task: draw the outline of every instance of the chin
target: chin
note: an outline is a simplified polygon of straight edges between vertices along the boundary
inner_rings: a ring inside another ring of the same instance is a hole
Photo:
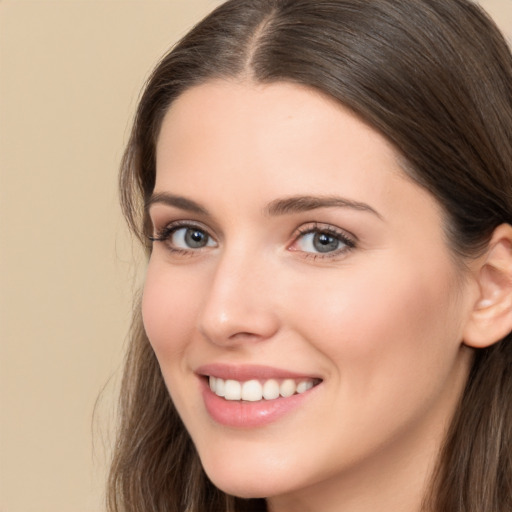
[[[264,498],[281,494],[289,490],[291,480],[288,473],[283,482],[279,477],[275,478],[279,470],[265,470],[256,468],[247,461],[244,468],[234,467],[224,467],[225,465],[214,464],[212,468],[209,464],[203,466],[208,477],[217,488],[230,495],[245,499],[256,498]]]
[[[244,478],[236,477],[232,475],[227,475],[225,476],[216,474],[211,475],[207,474],[214,485],[219,489],[227,494],[241,498],[247,499],[254,498],[265,498],[275,494],[275,484],[269,486],[253,477]]]

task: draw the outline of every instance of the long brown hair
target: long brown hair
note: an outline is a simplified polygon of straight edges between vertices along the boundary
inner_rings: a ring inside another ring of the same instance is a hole
[[[444,210],[446,234],[457,262],[475,255],[484,247],[496,225],[512,222],[512,57],[505,41],[489,17],[469,0],[230,0],[215,10],[179,42],[158,64],[143,93],[121,168],[120,187],[122,206],[129,224],[149,252],[148,223],[143,204],[153,191],[155,180],[155,148],[161,122],[168,107],[184,90],[214,78],[245,78],[262,83],[286,81],[309,86],[335,98],[387,137],[402,155],[407,173],[436,198]],[[118,438],[110,475],[108,502],[110,512],[236,512],[267,509],[263,500],[243,500],[225,495],[210,483],[203,471],[192,442],[178,416],[164,384],[156,359],[145,334],[137,305],[122,387]],[[437,464],[429,495],[425,497],[425,509],[440,512],[512,511],[512,346],[510,336],[491,347],[475,351],[474,364]]]

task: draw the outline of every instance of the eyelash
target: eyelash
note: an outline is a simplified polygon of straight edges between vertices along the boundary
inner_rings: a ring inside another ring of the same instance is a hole
[[[289,251],[301,252],[303,257],[309,259],[328,259],[338,257],[356,248],[357,238],[331,225],[325,225],[317,223],[301,226],[293,237],[293,241],[287,246]],[[187,228],[194,229],[203,233],[207,236],[209,240],[215,240],[204,226],[188,221],[175,221],[158,230],[156,234],[148,237],[151,242],[163,242],[171,253],[181,256],[191,256],[208,247],[193,248],[185,249],[176,247],[170,244],[170,240],[174,233],[181,229]],[[333,238],[344,246],[324,253],[318,252],[310,252],[291,248],[298,243],[301,239],[310,234],[326,235]]]
[[[185,249],[176,247],[170,244],[170,240],[173,234],[183,228],[194,229],[203,233],[210,239],[214,240],[209,234],[207,229],[201,225],[188,221],[176,221],[165,226],[161,229],[157,231],[156,235],[148,237],[151,242],[163,242],[171,253],[181,256],[191,256],[199,251],[203,248],[194,249],[194,248]]]
[[[310,234],[324,234],[335,239],[343,245],[342,247],[326,253],[301,251],[303,253],[303,257],[309,259],[327,259],[340,257],[352,250],[356,248],[357,238],[334,226],[316,223],[298,227],[298,234],[294,236],[293,242],[288,246],[291,247],[298,243],[300,239]],[[294,251],[297,249],[289,249]]]

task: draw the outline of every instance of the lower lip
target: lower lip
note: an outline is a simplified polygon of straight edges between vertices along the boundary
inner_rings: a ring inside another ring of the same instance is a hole
[[[272,400],[262,400],[257,402],[241,401],[230,401],[220,397],[211,391],[207,383],[203,380],[202,387],[203,385],[202,393],[206,409],[213,420],[225,426],[237,428],[252,428],[264,426],[276,421],[285,415],[300,407],[316,389],[318,385],[307,391],[300,394],[296,394],[286,398],[282,397]]]

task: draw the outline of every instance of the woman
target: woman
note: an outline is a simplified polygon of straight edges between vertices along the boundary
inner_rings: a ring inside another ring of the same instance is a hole
[[[121,192],[125,215],[150,255],[142,302],[137,308],[123,385],[121,427],[111,473],[109,503],[111,511],[402,511],[512,511],[511,405],[512,381],[512,169],[512,58],[498,30],[478,7],[465,0],[231,0],[194,28],[157,66],[142,96],[121,171]]]

